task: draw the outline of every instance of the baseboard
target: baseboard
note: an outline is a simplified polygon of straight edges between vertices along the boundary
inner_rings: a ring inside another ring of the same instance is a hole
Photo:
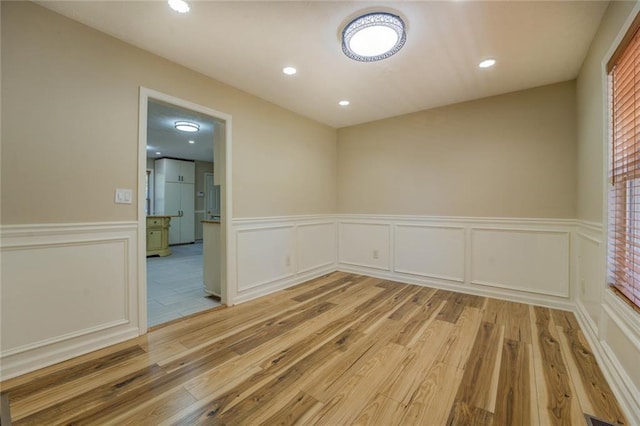
[[[271,282],[262,286],[256,287],[236,295],[233,304],[239,304],[268,295],[275,292],[289,288],[319,277],[336,271],[336,265],[332,264],[332,265],[327,266],[303,273]]]
[[[106,330],[86,336],[79,336],[75,338],[54,343],[4,357],[0,366],[0,381],[4,381],[78,356],[134,338],[138,337],[138,328],[129,327],[119,327],[114,330]]]
[[[598,336],[598,332],[584,307],[581,303],[576,302],[574,312],[576,317],[594,354],[599,366],[611,388],[628,420],[630,425],[640,425],[640,402],[631,380],[619,362],[616,356],[607,343],[600,340]]]
[[[404,283],[451,291],[485,297],[493,298],[515,302],[569,311],[573,311],[574,307],[573,303],[567,300],[532,294],[524,294],[518,290],[512,292],[481,286],[458,283],[449,283],[443,280],[437,280],[419,276],[383,271],[372,268],[368,268],[342,264],[338,264],[338,271],[360,274]]]

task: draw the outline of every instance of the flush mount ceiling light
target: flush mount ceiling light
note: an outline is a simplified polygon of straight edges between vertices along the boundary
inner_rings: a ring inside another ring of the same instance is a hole
[[[195,144],[195,141],[193,140],[189,140],[188,143],[191,144]]]
[[[479,63],[478,66],[481,68],[489,68],[495,65],[496,64],[496,60],[492,58],[488,58]]]
[[[296,68],[288,66],[286,67],[284,67],[282,71],[283,71],[284,74],[289,75],[293,75],[297,73],[297,72]]]
[[[168,3],[171,8],[175,11],[181,13],[185,13],[189,12],[190,8],[189,4],[184,0],[168,0]]]
[[[182,131],[189,132],[195,132],[199,131],[199,125],[195,123],[184,121],[176,121],[175,124],[175,128]]]
[[[371,62],[385,59],[397,53],[404,45],[406,41],[405,25],[403,21],[399,16],[384,12],[376,12],[363,15],[351,21],[344,29],[342,33],[342,48],[345,55],[354,60],[365,62]]]
[[[345,107],[343,106],[347,106],[351,103],[347,100],[342,100],[338,102],[339,105]]]

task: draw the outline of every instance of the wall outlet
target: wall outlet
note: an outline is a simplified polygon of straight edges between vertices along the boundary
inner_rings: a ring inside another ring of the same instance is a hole
[[[286,266],[289,267],[291,266],[291,260],[290,256],[286,256],[285,263]]]
[[[373,250],[373,259],[379,259],[379,251],[377,250]]]

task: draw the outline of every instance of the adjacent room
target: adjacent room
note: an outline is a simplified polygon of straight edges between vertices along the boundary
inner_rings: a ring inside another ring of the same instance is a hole
[[[636,211],[640,173],[640,110],[635,101],[640,88],[640,1],[443,1],[433,2],[219,1],[1,1],[0,336],[0,424],[103,424],[640,425],[640,270],[637,266],[640,217]]]
[[[210,266],[214,263],[219,264],[220,252],[215,252],[215,262],[203,263],[204,235],[210,239],[211,231],[207,228],[220,228],[220,185],[215,185],[214,172],[214,144],[222,142],[214,135],[224,130],[223,123],[215,123],[214,118],[156,100],[149,100],[147,104],[146,161],[145,189],[147,296],[148,327],[150,327],[219,306],[221,293],[219,287],[220,280],[205,280],[205,269],[210,274]]]

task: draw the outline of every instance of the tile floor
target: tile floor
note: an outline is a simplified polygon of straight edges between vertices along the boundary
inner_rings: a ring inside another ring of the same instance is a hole
[[[220,305],[219,299],[208,295],[203,288],[202,249],[202,241],[192,244],[175,246],[171,246],[172,255],[164,257],[147,257],[147,294],[148,326],[150,327],[201,311],[215,307]]]

